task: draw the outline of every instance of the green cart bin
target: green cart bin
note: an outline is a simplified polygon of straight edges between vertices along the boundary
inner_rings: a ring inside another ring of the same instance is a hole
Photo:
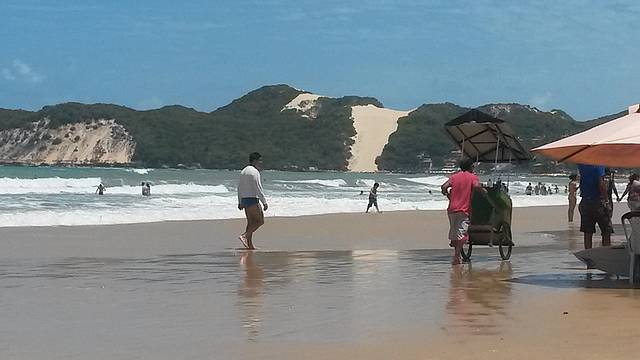
[[[472,194],[470,225],[468,231],[469,239],[462,250],[462,256],[466,262],[470,260],[473,246],[498,246],[499,252],[502,259],[506,260],[510,258],[513,245],[511,229],[512,203],[509,196],[500,183],[491,188],[487,188],[487,194],[483,194],[477,191]]]

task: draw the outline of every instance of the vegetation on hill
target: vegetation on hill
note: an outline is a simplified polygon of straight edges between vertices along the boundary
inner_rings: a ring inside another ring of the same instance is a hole
[[[147,111],[140,111],[112,104],[92,104],[68,103],[44,107],[38,112],[0,109],[0,130],[31,126],[32,122],[49,119],[48,127],[55,128],[68,123],[89,122],[98,119],[114,119],[125,127],[137,143],[133,160],[150,167],[186,165],[198,165],[208,168],[239,169],[246,163],[248,153],[259,150],[264,156],[265,167],[275,169],[307,169],[346,170],[355,131],[351,117],[351,106],[372,104],[378,107],[384,106],[374,98],[350,96],[339,98],[319,98],[311,109],[303,111],[292,109],[282,110],[288,103],[303,92],[285,85],[273,85],[255,90],[210,113],[200,112],[193,109],[175,105]],[[451,103],[423,105],[398,121],[397,131],[390,135],[388,143],[376,161],[380,170],[412,172],[425,170],[425,158],[430,158],[435,166],[441,166],[454,148],[443,128],[444,124],[469,110]],[[526,105],[512,104],[491,104],[482,106],[480,110],[509,122],[527,149],[577,132],[621,116],[624,112],[584,122],[577,122],[561,110],[545,112]],[[549,165],[549,160],[537,158],[536,162]]]
[[[379,170],[412,172],[424,170],[426,165],[423,161],[423,157],[430,157],[435,165],[441,165],[444,158],[454,147],[451,141],[444,131],[444,124],[469,110],[451,103],[423,105],[410,113],[405,117],[398,119],[398,129],[389,136],[389,141],[385,146],[382,153],[376,160]]]
[[[412,112],[407,117],[399,119],[397,131],[390,136],[389,140],[377,162],[380,170],[412,172],[424,171],[427,165],[423,159],[429,157],[435,166],[442,166],[455,147],[444,131],[444,124],[469,110],[450,103],[424,105]],[[578,122],[561,110],[541,111],[528,105],[512,104],[487,104],[477,109],[508,122],[524,146],[528,149],[571,135],[625,114],[621,113],[583,122]],[[531,165],[537,166],[541,169],[549,169],[556,166],[549,160],[541,157],[535,158]]]

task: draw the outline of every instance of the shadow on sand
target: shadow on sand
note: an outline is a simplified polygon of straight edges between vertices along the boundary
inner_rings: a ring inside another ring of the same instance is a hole
[[[507,280],[511,282],[529,285],[533,285],[557,288],[582,288],[605,289],[640,289],[640,284],[630,284],[628,279],[602,273],[594,273],[589,272],[581,274],[543,274],[527,275]]]

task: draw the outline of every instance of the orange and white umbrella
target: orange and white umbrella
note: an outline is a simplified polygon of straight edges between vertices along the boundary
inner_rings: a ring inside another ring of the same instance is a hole
[[[625,168],[640,168],[640,103],[629,107],[628,115],[621,117],[579,133],[551,143],[530,150],[560,162],[565,162]]]

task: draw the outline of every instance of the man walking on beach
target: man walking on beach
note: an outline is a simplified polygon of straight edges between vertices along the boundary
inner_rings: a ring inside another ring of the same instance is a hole
[[[240,235],[239,238],[245,248],[252,250],[256,249],[253,245],[252,236],[257,229],[264,224],[264,217],[263,210],[267,212],[268,206],[263,190],[259,171],[262,167],[261,154],[254,152],[249,155],[249,164],[241,171],[237,189],[238,197],[238,210],[244,210],[247,220],[247,224],[245,232]],[[262,208],[259,206],[262,202]]]
[[[596,222],[601,230],[602,238],[602,246],[610,246],[610,236],[613,232],[613,229],[609,212],[607,184],[605,176],[605,168],[602,166],[578,164],[580,176],[580,192],[581,200],[579,206],[579,212],[581,216],[581,220],[580,231],[584,233],[584,246],[586,250],[592,248],[592,239],[595,232]]]
[[[447,211],[450,224],[449,238],[450,242],[450,246],[454,247],[454,252],[452,264],[456,265],[461,263],[461,249],[465,242],[468,241],[468,228],[470,223],[471,203],[471,198],[474,190],[486,191],[481,186],[478,176],[473,173],[473,161],[470,159],[463,159],[460,164],[460,171],[451,176],[441,187],[442,192],[449,200],[449,205]]]

